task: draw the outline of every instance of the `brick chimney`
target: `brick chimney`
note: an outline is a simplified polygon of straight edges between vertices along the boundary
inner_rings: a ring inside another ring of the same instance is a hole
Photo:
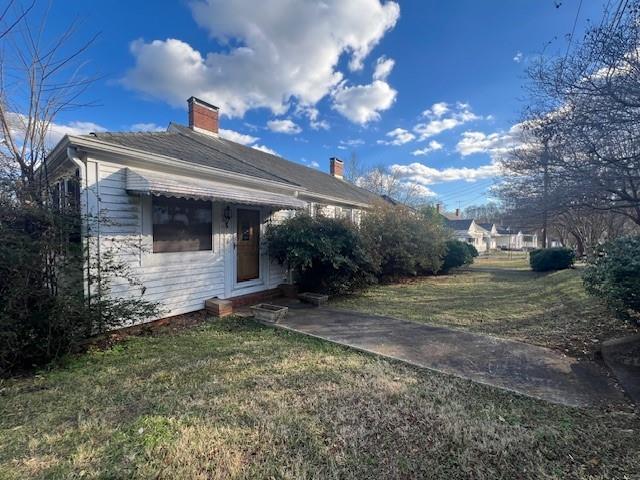
[[[436,205],[436,212],[439,213],[441,212],[441,205],[442,204],[438,203]]]
[[[330,157],[330,173],[333,177],[343,179],[344,167],[343,161],[336,157]]]
[[[455,213],[455,217],[458,218],[460,217],[460,208],[456,208]]]
[[[193,96],[187,100],[189,109],[189,126],[192,130],[217,136],[219,127],[219,108]]]

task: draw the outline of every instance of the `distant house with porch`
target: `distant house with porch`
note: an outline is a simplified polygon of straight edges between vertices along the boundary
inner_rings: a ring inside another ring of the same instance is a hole
[[[497,240],[498,234],[496,225],[492,223],[478,223],[479,226],[489,233],[484,238],[486,245],[487,250],[497,250]]]
[[[519,228],[507,226],[499,226],[494,223],[478,222],[474,219],[465,219],[460,217],[460,209],[456,209],[454,213],[440,212],[440,204],[436,204],[436,209],[443,219],[445,226],[449,228],[456,239],[473,245],[480,252],[487,252],[498,249],[509,250],[530,250],[538,248],[538,239],[536,232],[526,232]]]
[[[473,219],[463,219],[450,216],[443,214],[443,219],[444,225],[450,229],[455,239],[472,245],[476,248],[478,252],[484,252],[490,249],[491,241],[490,232],[485,229]]]
[[[496,228],[497,233],[496,240],[496,244],[497,248],[507,250],[532,250],[538,248],[538,240],[536,232],[525,232],[521,229],[507,226],[501,226]]]

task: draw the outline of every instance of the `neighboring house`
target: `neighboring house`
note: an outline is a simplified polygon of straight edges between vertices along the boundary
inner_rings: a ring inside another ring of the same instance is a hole
[[[475,220],[471,219],[447,218],[449,217],[443,214],[445,226],[449,228],[452,232],[454,237],[458,240],[468,243],[474,246],[479,252],[483,252],[487,251],[487,244],[491,242],[487,240],[489,232],[476,223]]]
[[[498,226],[497,231],[496,244],[499,249],[508,250],[518,250],[522,248],[522,244],[521,233],[519,230],[514,230],[510,227]]]
[[[492,223],[478,223],[479,226],[485,230],[489,234],[484,236],[484,241],[486,245],[486,250],[497,250],[497,240],[498,234],[496,225]]]
[[[102,254],[111,249],[119,260],[126,263],[140,285],[131,285],[124,281],[113,284],[112,293],[119,296],[133,295],[161,303],[165,309],[165,317],[203,309],[205,300],[213,298],[228,299],[271,292],[286,279],[285,269],[269,259],[264,239],[265,227],[300,210],[359,221],[361,213],[381,198],[342,180],[343,164],[337,157],[330,159],[330,175],[218,136],[218,108],[191,96],[189,103],[189,127],[171,124],[166,132],[142,133],[97,133],[65,136],[48,157],[47,167],[51,178],[76,176],[79,186],[77,193],[81,211],[87,218],[83,235],[92,259],[102,259]],[[85,293],[92,291],[85,281]]]
[[[538,238],[536,232],[522,232],[521,230],[522,239],[521,241],[522,249],[527,251],[539,248],[538,247]]]
[[[496,243],[498,248],[506,250],[530,250],[538,248],[538,241],[537,234],[533,232],[529,233],[530,232],[525,233],[520,229],[512,227],[505,227],[501,226],[497,228],[497,232]]]

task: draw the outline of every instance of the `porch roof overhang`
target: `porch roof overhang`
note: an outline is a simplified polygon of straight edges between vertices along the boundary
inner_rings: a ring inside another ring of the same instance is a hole
[[[130,194],[157,195],[186,198],[220,200],[231,203],[271,206],[280,209],[305,209],[308,203],[296,197],[296,196],[247,188],[204,179],[199,179],[155,171],[126,168],[126,189]]]

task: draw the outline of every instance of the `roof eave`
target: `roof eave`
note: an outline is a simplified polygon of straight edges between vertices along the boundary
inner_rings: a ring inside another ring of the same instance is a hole
[[[244,174],[236,173],[221,169],[196,164],[178,159],[174,157],[150,153],[146,151],[118,145],[96,139],[78,136],[67,136],[69,143],[86,151],[95,151],[116,154],[132,158],[141,159],[153,164],[167,166],[180,167],[187,171],[209,173],[220,177],[238,180],[239,179],[248,183],[266,186],[266,185],[287,190],[302,192],[306,192],[305,188],[298,185],[259,178]]]

